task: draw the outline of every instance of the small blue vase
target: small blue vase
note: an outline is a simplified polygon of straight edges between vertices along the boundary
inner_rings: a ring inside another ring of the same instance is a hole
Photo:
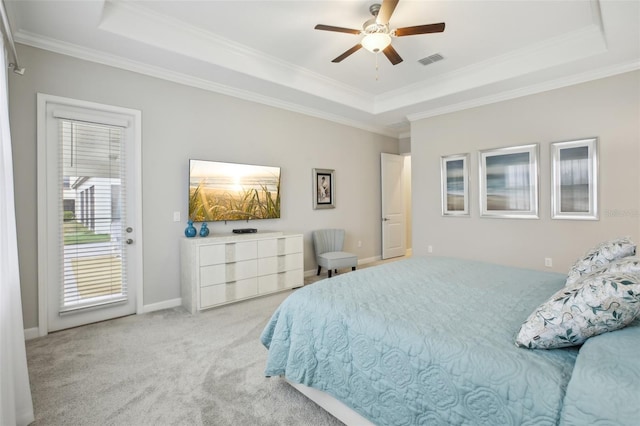
[[[197,232],[196,228],[193,225],[193,221],[189,219],[187,228],[185,230],[185,236],[191,238],[196,236]]]
[[[205,237],[209,235],[209,229],[206,222],[202,224],[202,225],[199,233],[200,237]]]

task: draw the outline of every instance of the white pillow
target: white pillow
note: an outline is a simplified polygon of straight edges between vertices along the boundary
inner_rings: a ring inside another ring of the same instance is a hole
[[[606,265],[615,260],[636,254],[636,244],[631,241],[628,237],[624,237],[613,240],[606,241],[591,249],[581,258],[576,261],[569,271],[566,283],[568,285],[572,284],[579,280],[582,276],[590,273]]]
[[[622,273],[609,273],[585,275],[573,289],[564,288],[555,293],[552,297],[537,308],[522,325],[516,337],[516,345],[529,348],[551,349],[579,345],[593,336],[622,328],[632,322],[640,313],[640,276]]]
[[[637,279],[640,280],[640,258],[632,256],[628,256],[620,259],[615,260],[587,274],[581,276],[577,281],[571,282],[567,281],[565,289],[570,289],[575,288],[581,285],[581,280],[588,275],[605,274],[612,273],[623,274],[628,273],[637,276]]]

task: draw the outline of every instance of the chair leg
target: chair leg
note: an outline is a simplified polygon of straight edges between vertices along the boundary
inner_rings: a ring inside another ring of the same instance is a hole
[[[328,278],[331,278],[332,276],[332,271],[330,268],[328,271]]]
[[[337,275],[337,269],[334,269],[334,271]]]
[[[321,270],[321,266],[318,266],[317,275],[320,275]]]

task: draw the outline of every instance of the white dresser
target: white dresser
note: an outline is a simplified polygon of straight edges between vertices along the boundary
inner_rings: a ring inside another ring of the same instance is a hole
[[[181,280],[182,304],[192,313],[216,306],[275,292],[302,286],[304,282],[303,271],[303,235],[280,232],[261,232],[250,234],[238,234],[216,235],[203,238],[183,238],[181,242]]]

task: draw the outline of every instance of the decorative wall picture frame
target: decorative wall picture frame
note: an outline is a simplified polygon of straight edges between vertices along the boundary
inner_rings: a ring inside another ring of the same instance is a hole
[[[539,144],[530,144],[519,146],[479,151],[480,191],[480,205],[481,217],[538,219],[538,158]]]
[[[334,169],[323,169],[313,168],[313,209],[326,209],[335,208],[335,184]]]
[[[551,143],[551,199],[552,219],[599,220],[598,205],[598,164],[597,137],[584,139]]]
[[[443,216],[469,216],[469,161],[470,155],[467,153],[445,156],[441,156],[441,204]]]

